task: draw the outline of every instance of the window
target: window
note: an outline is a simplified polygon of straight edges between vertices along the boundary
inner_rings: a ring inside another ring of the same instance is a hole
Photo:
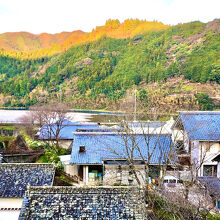
[[[0,152],[3,152],[4,148],[4,146],[3,142],[0,142]]]
[[[179,149],[177,150],[181,152],[184,151],[184,145],[183,141],[177,141],[176,144],[176,148]]]
[[[204,165],[203,168],[203,176],[210,176],[217,177],[217,165]]]
[[[159,177],[160,171],[160,170],[159,166],[149,166],[149,176],[150,176],[155,179]]]

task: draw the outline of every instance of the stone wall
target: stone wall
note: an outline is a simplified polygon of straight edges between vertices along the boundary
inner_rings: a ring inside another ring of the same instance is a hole
[[[69,174],[73,176],[75,175],[78,176],[78,174],[79,166],[77,165],[68,164],[64,166],[64,171]]]
[[[103,184],[106,185],[122,184],[125,185],[137,185],[137,182],[135,177],[129,165],[106,165],[108,164],[104,165]],[[138,178],[141,182],[143,185],[145,181],[145,172],[144,165],[137,165],[135,167]]]

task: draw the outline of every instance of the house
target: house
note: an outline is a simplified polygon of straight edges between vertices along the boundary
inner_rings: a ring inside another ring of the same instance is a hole
[[[135,169],[138,178],[143,185],[146,181],[145,162],[150,158],[150,176],[159,177],[161,165],[167,161],[169,156],[170,160],[174,150],[171,135],[149,135],[133,134],[129,135],[123,132],[119,133],[111,130],[107,130],[100,132],[96,129],[92,132],[91,128],[89,131],[78,131],[74,133],[74,140],[72,146],[72,151],[69,165],[67,165],[71,175],[77,175],[82,179],[84,184],[93,184],[102,183],[105,185],[122,184],[131,185],[136,184],[136,180],[134,176],[135,175],[131,168],[131,164],[129,160],[134,160]],[[173,163],[170,162],[170,168]]]
[[[129,128],[133,133],[140,134],[172,134],[172,129],[171,129],[175,121],[172,116],[169,121],[149,121],[141,122],[137,121],[133,122],[128,122],[128,123],[124,125]]]
[[[143,197],[144,194],[142,189],[131,187],[85,187],[50,187],[46,186],[44,187],[29,187],[26,193],[21,211],[19,216],[19,220],[40,219],[145,219],[145,201]]]
[[[18,129],[14,127],[10,126],[4,126],[0,127],[0,136],[3,137],[17,137],[19,134],[20,133]]]
[[[32,163],[34,164],[22,163],[0,163],[0,219],[11,219],[11,215],[15,219],[17,219],[21,208],[24,195],[28,185],[35,186],[44,186],[42,185],[52,186],[55,173],[54,165],[50,164],[40,164]]]
[[[179,136],[182,137],[182,145],[185,151],[190,157],[191,162],[195,176],[201,177],[206,176],[210,177],[211,176],[220,178],[220,163],[215,160],[215,158],[218,158],[220,153],[220,111],[184,111],[179,113],[179,115],[174,125],[173,126],[173,130],[178,131],[183,134]]]
[[[9,141],[13,140],[17,139],[16,138],[19,134],[19,130],[16,128],[12,126],[1,126],[0,129],[0,153],[2,153],[5,149],[7,146],[9,142]]]
[[[93,123],[87,122],[86,123],[74,122],[67,120],[66,119],[58,129],[58,127],[56,124],[57,123],[54,123],[50,125],[46,125],[42,126],[40,130],[35,137],[35,139],[52,142],[56,139],[55,135],[57,131],[59,128],[60,129],[58,137],[59,141],[59,143],[62,147],[67,149],[70,148],[71,148],[73,139],[73,132],[80,128],[81,129],[97,128],[99,127],[97,123]]]

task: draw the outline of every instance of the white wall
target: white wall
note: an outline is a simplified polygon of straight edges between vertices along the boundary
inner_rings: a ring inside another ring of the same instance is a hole
[[[191,141],[191,163],[195,165],[197,167],[199,166],[200,162],[200,155],[201,157],[200,152],[200,150],[199,141]]]
[[[220,178],[220,162],[218,162],[217,169],[217,177]]]
[[[72,140],[59,140],[59,146],[60,144],[63,148],[68,149],[72,147]]]
[[[18,218],[20,213],[19,209],[17,212],[17,210],[15,211],[4,211],[0,210],[0,220],[18,220]]]
[[[0,198],[0,208],[21,208],[22,206],[23,198]]]
[[[78,176],[78,172],[79,166],[75,165],[71,165],[69,164],[64,166],[64,171],[69,174],[73,176],[75,175]]]
[[[203,176],[203,166],[206,165],[217,165],[217,162],[213,162],[212,159],[219,154],[220,150],[220,146],[219,142],[215,142],[193,141],[194,143],[194,147],[195,149],[192,155],[192,159],[194,156],[194,158],[198,157],[197,161],[198,165],[202,164],[201,168],[198,171],[198,176]],[[220,168],[219,166],[219,170],[217,166],[217,172],[219,172],[219,174],[217,174],[220,178],[220,172]]]
[[[22,206],[23,198],[0,198],[0,208],[21,208]],[[0,210],[0,220],[17,220],[19,216],[20,210],[12,211],[14,210]]]
[[[129,185],[129,181],[130,179],[133,180],[131,184],[133,185],[137,185],[137,182],[135,178],[134,174],[129,175],[129,171],[130,169],[128,165],[121,165],[121,170],[118,169],[118,165],[105,165],[105,171],[103,175],[103,184],[106,185],[114,185],[115,183],[119,183]],[[144,165],[137,165],[136,167],[136,171],[138,178],[141,182],[143,185],[145,182],[145,172]]]

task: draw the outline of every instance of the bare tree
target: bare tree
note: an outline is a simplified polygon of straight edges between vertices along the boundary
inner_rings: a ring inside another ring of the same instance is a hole
[[[121,124],[119,131],[116,133],[118,138],[114,140],[114,135],[113,138],[109,135],[109,141],[107,138],[99,140],[103,143],[103,145],[115,155],[117,159],[114,162],[125,175],[127,175],[128,182],[131,184],[136,184],[144,188],[145,198],[146,202],[153,208],[157,197],[159,196],[158,193],[161,189],[164,176],[166,175],[168,170],[177,165],[175,143],[172,139],[171,133],[167,130],[169,130],[164,122],[127,122],[125,119]],[[151,181],[152,173],[152,169],[156,170],[158,174],[157,179],[159,184],[156,184],[152,187]],[[120,166],[120,159],[122,164],[126,164],[127,168]],[[105,166],[104,170],[108,173],[108,166]],[[121,181],[117,179],[118,175],[116,171],[116,181]],[[110,178],[111,184],[115,177]],[[121,169],[126,169],[130,172],[125,172]],[[124,183],[122,180],[121,182],[123,185]],[[122,162],[125,161],[126,163]]]
[[[32,107],[28,113],[20,119],[24,123],[29,130],[31,130],[31,134],[36,133],[35,129],[36,127],[40,127],[40,136],[39,138],[46,142],[50,147],[56,151],[59,151],[60,149],[59,143],[61,131],[65,125],[65,123],[69,118],[67,115],[67,111],[68,111],[67,107],[63,104],[59,103],[54,103],[54,104],[46,106],[38,106]]]
[[[192,170],[194,166],[190,162],[187,173],[191,173],[191,179],[184,181],[181,190],[177,190],[172,192],[164,190],[162,183],[166,174],[174,175],[180,178],[181,168],[178,158],[178,154],[182,149],[177,145],[180,137],[180,132],[171,132],[166,124],[161,123],[161,126],[151,126],[150,122],[137,122],[129,123],[124,120],[121,129],[118,133],[123,141],[120,148],[125,147],[123,152],[116,148],[112,148],[111,151],[120,158],[127,161],[134,178],[139,186],[144,187],[146,200],[153,210],[159,204],[164,211],[165,212],[174,215],[174,219],[204,219],[199,211],[203,210],[203,216],[206,216],[213,207],[213,205],[207,192],[203,190],[201,194],[201,187],[197,185],[193,177],[194,173]],[[158,179],[158,184],[152,187],[149,181],[151,176],[151,169],[152,165],[151,162],[155,155],[158,159],[157,167],[160,172],[160,175]],[[197,170],[201,167],[205,160],[206,152],[204,152],[201,159],[196,167]],[[144,166],[144,172],[140,172],[140,169],[137,164],[138,159]],[[145,151],[140,144],[140,135],[142,140],[142,145],[144,141]],[[152,219],[156,219],[155,215]],[[166,136],[166,139],[162,138]]]

